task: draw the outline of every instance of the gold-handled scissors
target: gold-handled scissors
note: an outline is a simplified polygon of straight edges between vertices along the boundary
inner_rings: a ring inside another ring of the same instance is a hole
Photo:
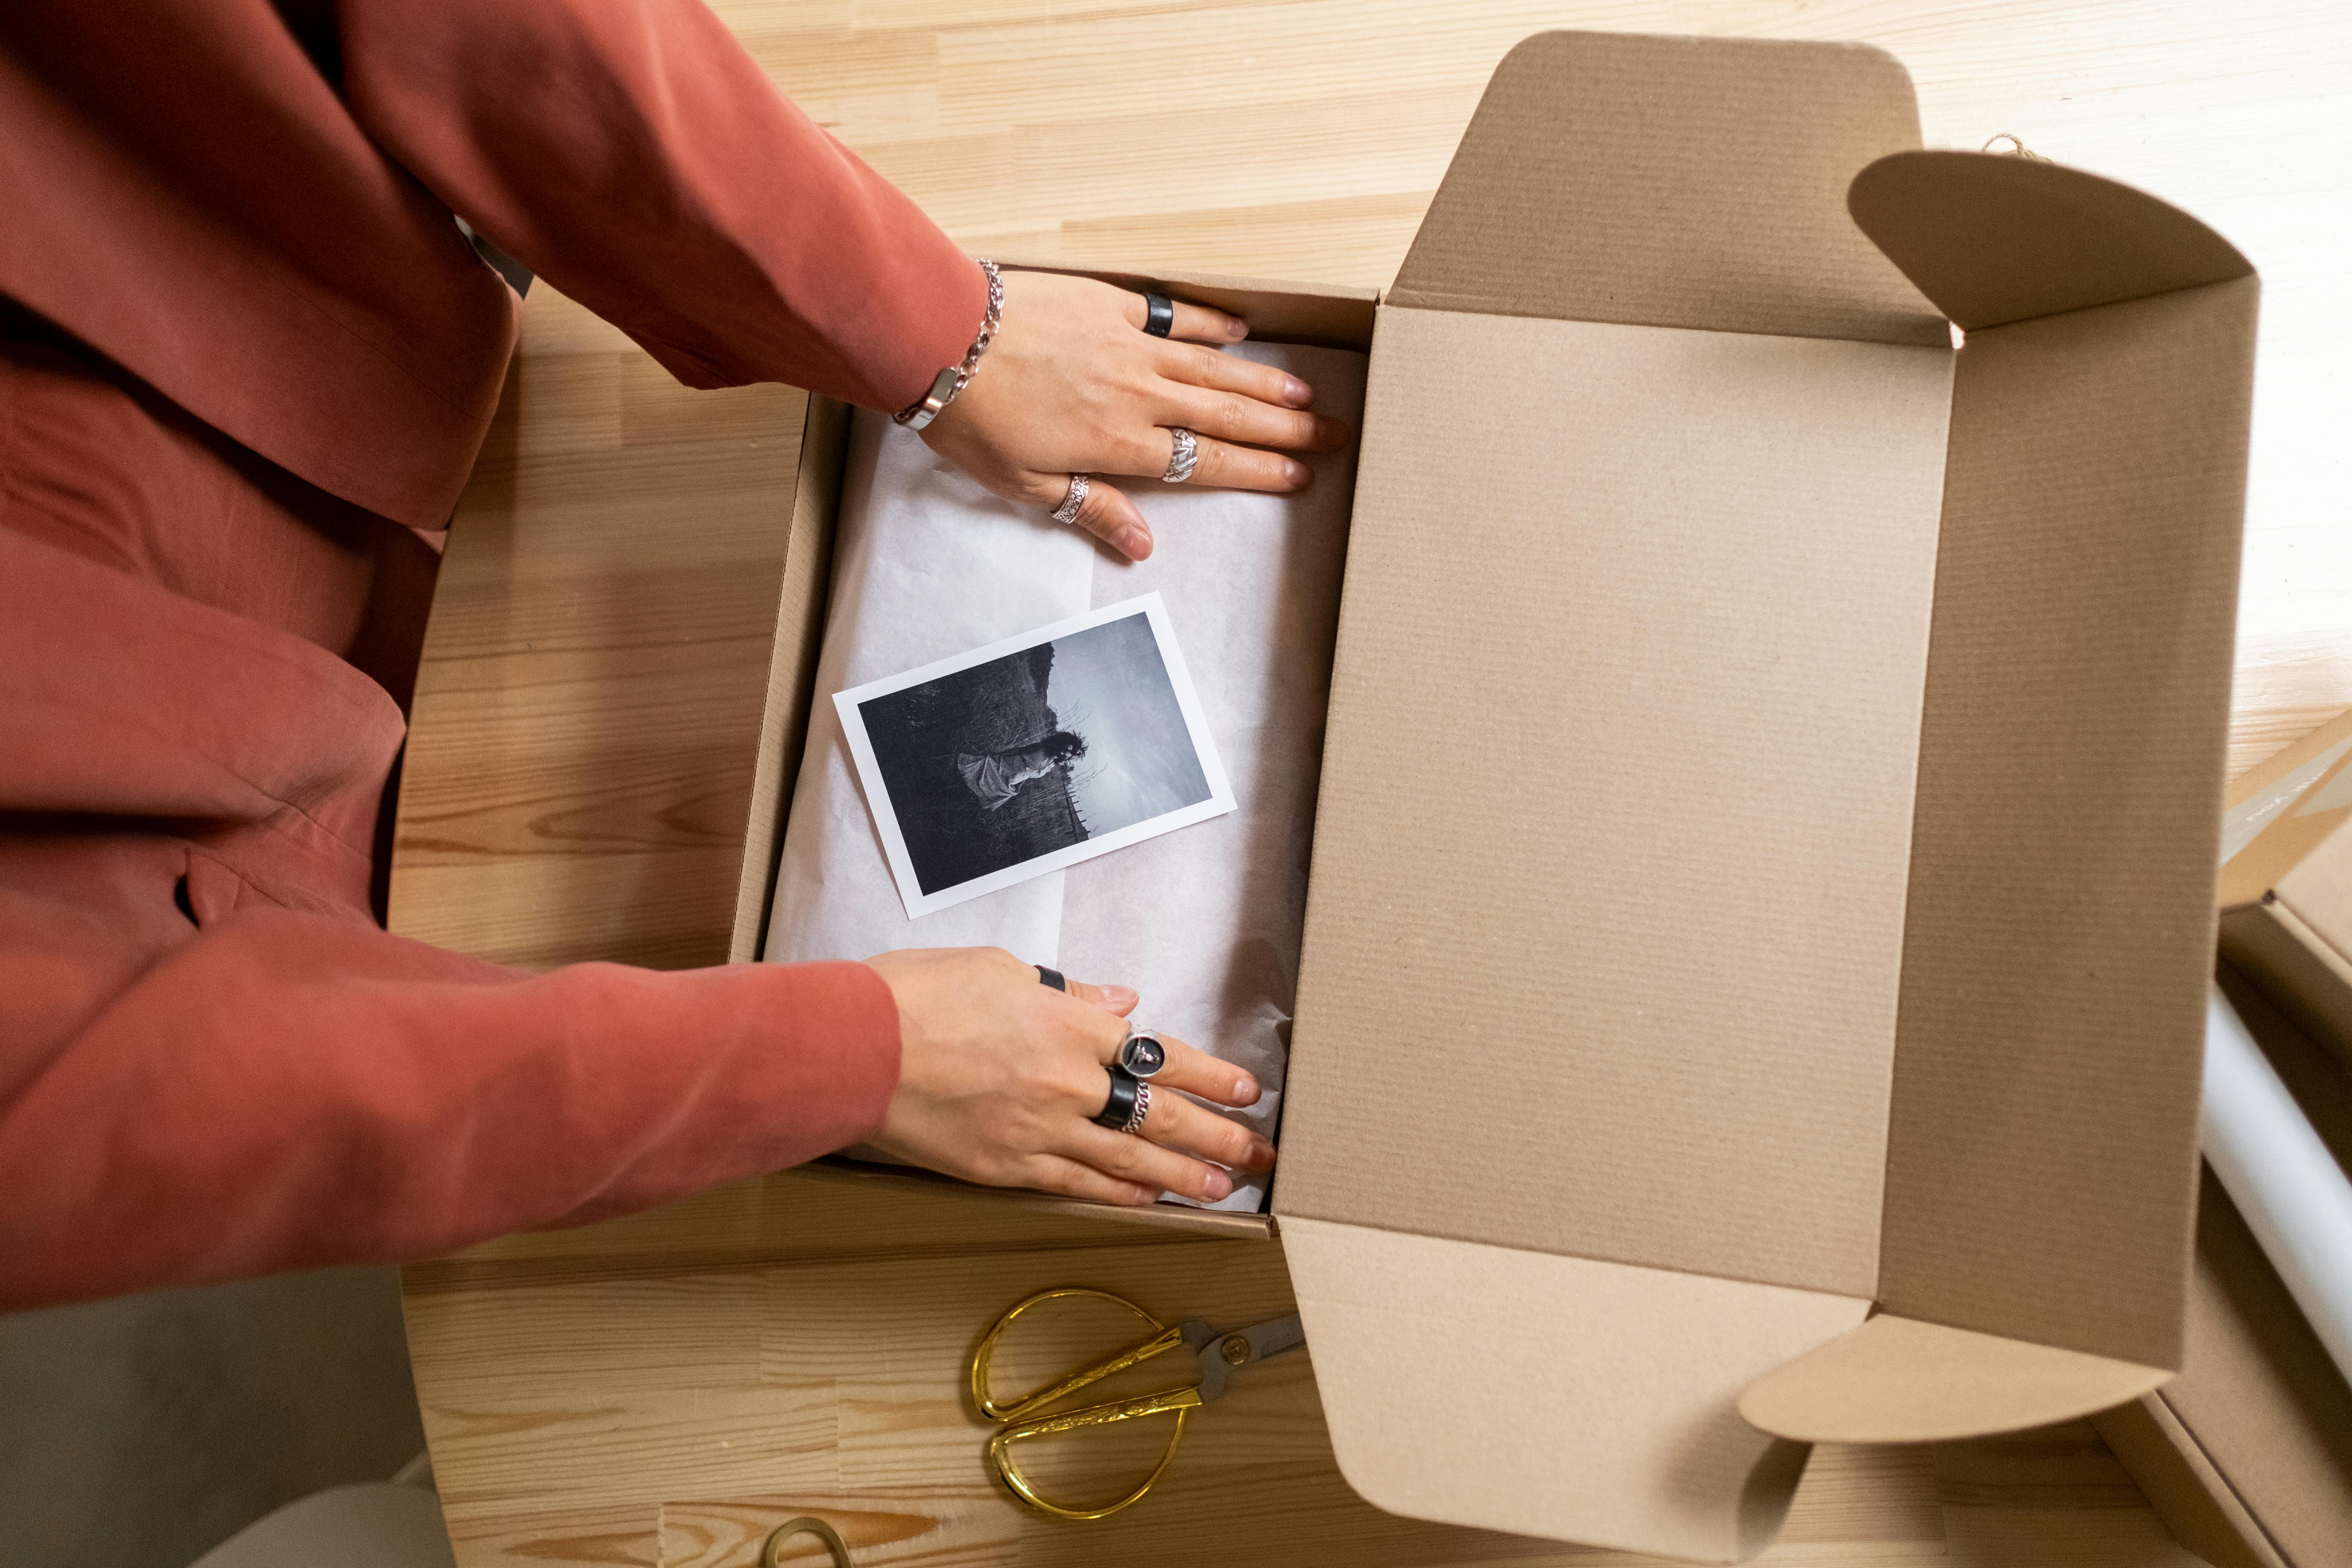
[[[1125,1298],[1097,1289],[1066,1288],[1041,1291],[1016,1303],[995,1321],[974,1351],[969,1370],[975,1405],[985,1419],[999,1425],[986,1449],[993,1469],[1018,1499],[1043,1512],[1067,1520],[1096,1521],[1129,1507],[1148,1492],[1172,1461],[1190,1412],[1223,1395],[1234,1373],[1305,1345],[1301,1321],[1296,1313],[1236,1331],[1220,1331],[1200,1319],[1167,1325]],[[1153,1336],[1015,1401],[999,1403],[990,1392],[990,1360],[1001,1337],[1022,1314],[1047,1301],[1075,1298],[1101,1300],[1123,1308],[1149,1325]],[[1016,1465],[1013,1446],[1029,1439],[1169,1413],[1176,1418],[1166,1447],[1151,1472],[1129,1494],[1103,1507],[1068,1507],[1041,1496]],[[1079,1390],[1134,1365],[1178,1349],[1187,1352],[1198,1369],[1197,1382],[1136,1397],[1047,1415],[1041,1414]]]

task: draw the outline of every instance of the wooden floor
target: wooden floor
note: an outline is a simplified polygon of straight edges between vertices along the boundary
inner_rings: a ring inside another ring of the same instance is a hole
[[[1892,47],[1914,71],[1929,144],[1975,146],[1997,132],[2180,202],[2241,244],[2264,273],[2265,301],[2232,752],[2240,767],[2352,701],[2352,521],[2340,451],[2352,414],[2352,319],[2338,292],[2352,238],[2352,29],[2330,5],[1802,0],[1538,5],[1485,0],[1313,0],[1249,5],[1103,0],[723,0],[719,8],[782,84],[974,250],[1034,259],[1386,284],[1494,60],[1527,32],[1559,25],[1866,39]],[[1162,1494],[1104,1526],[1064,1526],[1020,1515],[984,1479],[978,1426],[956,1401],[956,1365],[986,1316],[1045,1282],[1123,1285],[1164,1311],[1249,1321],[1288,1304],[1276,1243],[1151,1240],[1116,1222],[1029,1215],[816,1170],[759,1181],[594,1230],[513,1238],[407,1273],[407,1305],[418,1390],[462,1563],[746,1564],[763,1526],[791,1510],[825,1507],[867,1563],[1601,1563],[1613,1559],[1390,1519],[1354,1500],[1332,1468],[1305,1357],[1270,1366],[1200,1419]],[[673,966],[725,956],[803,399],[787,388],[685,394],[620,335],[541,288],[502,414],[454,529],[420,689],[395,865],[392,921],[400,931],[522,964],[601,957]],[[2188,1563],[2086,1427],[1911,1450],[1822,1449],[1772,1562],[2153,1566]]]

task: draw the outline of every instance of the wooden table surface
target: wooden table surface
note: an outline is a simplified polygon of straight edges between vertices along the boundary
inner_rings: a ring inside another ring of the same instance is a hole
[[[1245,5],[1091,0],[721,0],[719,8],[783,87],[974,250],[1143,270],[1184,268],[1385,285],[1495,59],[1528,32],[1561,26],[1865,39],[1894,49],[1916,79],[1928,145],[1976,146],[1997,132],[2178,201],[2240,244],[2264,274],[2264,308],[2231,752],[2239,768],[2352,701],[2352,548],[2341,450],[2352,401],[2352,323],[2336,295],[2352,239],[2352,25],[2315,0],[2239,5],[2078,0],[1644,0],[1584,5],[1472,0],[1315,0]],[[740,1564],[786,1510],[827,1509],[866,1563],[1470,1563],[1623,1560],[1390,1519],[1355,1500],[1333,1470],[1305,1357],[1274,1364],[1200,1420],[1160,1495],[1103,1526],[1063,1526],[1024,1515],[988,1484],[954,1376],[979,1323],[1028,1289],[1066,1281],[1122,1286],[1166,1310],[1241,1321],[1287,1307],[1278,1243],[1160,1239],[1120,1222],[1045,1214],[815,1169],[752,1182],[606,1226],[503,1240],[406,1273],[412,1353],[444,1500],[464,1564]],[[803,398],[783,387],[687,394],[615,331],[540,287],[502,411],[453,531],[420,684],[392,889],[395,930],[509,962],[538,965],[596,957],[675,966],[725,958],[780,581],[823,563],[785,559],[784,531]],[[1974,1444],[1818,1451],[1774,1563],[2145,1565],[2189,1563],[2086,1426]],[[1076,1322],[1036,1355],[1068,1356],[1109,1325]]]

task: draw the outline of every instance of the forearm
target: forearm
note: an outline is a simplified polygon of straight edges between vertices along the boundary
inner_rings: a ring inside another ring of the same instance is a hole
[[[403,941],[355,923],[269,909],[230,916],[96,1014],[0,1118],[0,1309],[303,1267],[425,1257],[506,1231],[638,1209],[729,1179],[792,1164],[865,1137],[880,1125],[898,1073],[898,1018],[888,990],[864,964],[744,966],[667,973],[593,963],[531,976]]]

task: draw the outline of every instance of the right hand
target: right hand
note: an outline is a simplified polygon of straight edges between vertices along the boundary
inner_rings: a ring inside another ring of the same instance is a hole
[[[1274,1146],[1250,1130],[1162,1089],[1179,1089],[1215,1103],[1242,1108],[1260,1098],[1252,1076],[1164,1035],[1170,1060],[1151,1081],[1154,1092],[1141,1133],[1127,1134],[1093,1125],[1109,1093],[1107,1068],[1128,1034],[1122,1018],[1138,1005],[1133,990],[1070,982],[1067,994],[1042,984],[1036,968],[999,949],[895,951],[866,961],[888,984],[898,1004],[902,1044],[901,1078],[880,1131],[866,1142],[897,1158],[981,1184],[1027,1187],[1130,1205],[1155,1202],[1163,1191],[1213,1203],[1232,1192],[1231,1169],[1259,1173],[1274,1164]]]

